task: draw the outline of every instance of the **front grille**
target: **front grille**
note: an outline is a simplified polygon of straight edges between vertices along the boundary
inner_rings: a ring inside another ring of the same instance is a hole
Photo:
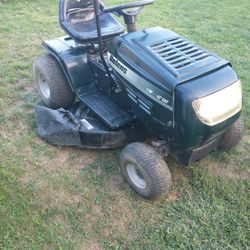
[[[218,60],[216,56],[185,39],[181,37],[175,37],[170,39],[155,43],[148,46],[149,49],[174,73],[179,76],[190,73],[195,70],[201,67],[207,66],[209,64]]]

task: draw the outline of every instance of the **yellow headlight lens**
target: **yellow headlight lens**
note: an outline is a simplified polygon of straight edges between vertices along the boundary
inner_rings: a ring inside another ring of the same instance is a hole
[[[240,80],[231,85],[219,91],[207,96],[193,101],[192,106],[202,123],[211,126],[215,125],[231,117],[242,109],[242,86]]]

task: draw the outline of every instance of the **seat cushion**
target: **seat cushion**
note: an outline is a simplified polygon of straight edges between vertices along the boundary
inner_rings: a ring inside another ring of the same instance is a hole
[[[76,42],[81,43],[92,43],[97,42],[98,35],[97,37],[96,21],[93,6],[89,6],[75,5],[69,5],[69,0],[61,0],[60,3],[60,23],[62,27]],[[100,12],[100,20],[102,39],[106,40],[118,35],[124,32],[124,28],[112,15],[108,13],[104,13]]]

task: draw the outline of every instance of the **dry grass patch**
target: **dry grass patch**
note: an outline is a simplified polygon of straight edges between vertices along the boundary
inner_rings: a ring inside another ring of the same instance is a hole
[[[222,163],[217,162],[213,162],[208,164],[207,168],[212,171],[213,174],[218,177],[225,177],[231,179],[239,178],[244,180],[245,179],[250,179],[250,169],[248,169],[245,171],[237,171],[233,165],[226,165]]]
[[[80,246],[79,250],[103,250],[104,248],[100,246],[101,245],[97,242],[93,240],[94,241],[81,245],[83,246]]]

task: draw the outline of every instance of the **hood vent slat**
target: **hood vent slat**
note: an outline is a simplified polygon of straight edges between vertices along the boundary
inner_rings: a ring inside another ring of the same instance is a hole
[[[218,60],[219,58],[211,53],[203,49],[182,37],[175,37],[168,39],[160,42],[154,43],[148,46],[148,49],[162,61],[172,72],[178,76],[191,73],[196,70]],[[200,64],[202,60],[202,65]]]

